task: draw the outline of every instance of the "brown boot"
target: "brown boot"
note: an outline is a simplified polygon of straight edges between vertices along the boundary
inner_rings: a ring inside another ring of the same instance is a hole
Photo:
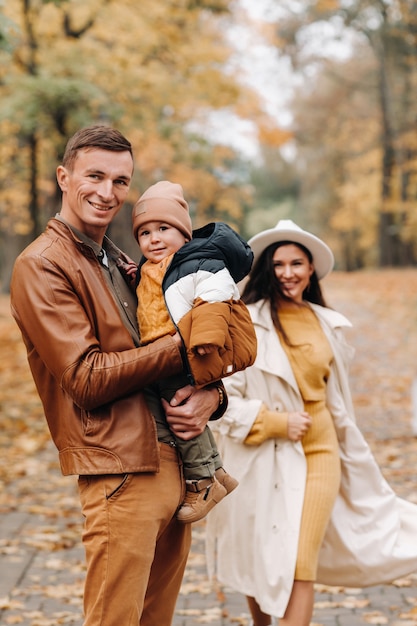
[[[205,517],[210,510],[228,494],[227,489],[214,476],[213,478],[201,479],[197,481],[186,481],[186,495],[182,504],[178,511],[176,516],[179,521],[185,523],[195,522]]]
[[[215,476],[218,481],[224,486],[228,494],[235,489],[239,485],[238,481],[224,470],[224,468],[220,468],[215,471]]]

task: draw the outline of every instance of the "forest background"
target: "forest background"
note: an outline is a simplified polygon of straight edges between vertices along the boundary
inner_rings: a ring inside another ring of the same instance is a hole
[[[282,219],[291,219],[325,239],[334,250],[338,269],[349,271],[372,267],[417,265],[417,3],[413,0],[239,0],[140,0],[0,0],[0,290],[7,292],[11,269],[18,252],[42,231],[49,217],[59,211],[60,197],[54,174],[68,137],[80,127],[100,122],[117,126],[133,143],[136,167],[128,203],[111,228],[110,236],[136,259],[139,252],[131,234],[130,208],[147,186],[164,178],[183,184],[195,228],[208,221],[225,220],[246,238]],[[242,148],[246,133],[254,150],[250,154]]]

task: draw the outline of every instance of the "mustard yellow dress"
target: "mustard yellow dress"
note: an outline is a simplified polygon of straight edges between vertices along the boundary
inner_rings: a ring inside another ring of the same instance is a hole
[[[280,309],[279,314],[282,326],[289,340],[290,346],[280,337],[282,345],[290,361],[304,404],[304,409],[312,417],[312,424],[302,441],[307,464],[307,475],[295,576],[295,580],[314,581],[316,577],[318,556],[325,532],[340,485],[340,459],[337,438],[332,418],[326,404],[326,385],[333,356],[331,348],[316,316],[311,308],[305,306]]]

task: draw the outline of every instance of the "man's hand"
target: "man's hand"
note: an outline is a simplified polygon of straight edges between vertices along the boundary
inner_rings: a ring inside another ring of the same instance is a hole
[[[219,403],[219,395],[217,389],[213,388],[209,389],[201,389],[197,390],[189,385],[178,390],[172,399],[170,404],[162,398],[162,402],[168,423],[175,435],[182,439],[187,440],[191,439],[202,433],[208,421],[213,413],[217,410]]]

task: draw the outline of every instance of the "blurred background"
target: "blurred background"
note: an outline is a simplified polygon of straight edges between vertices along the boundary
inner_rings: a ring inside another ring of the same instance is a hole
[[[338,270],[351,271],[367,268],[416,266],[417,258],[417,2],[411,0],[169,0],[0,0],[0,291],[8,293],[11,269],[18,253],[42,231],[49,217],[59,211],[60,195],[54,175],[68,137],[83,126],[102,122],[119,128],[134,144],[135,174],[128,201],[108,235],[136,259],[138,249],[131,234],[131,205],[150,184],[163,179],[181,183],[190,206],[194,227],[216,220],[226,221],[245,238],[276,224],[279,219],[291,219],[325,239],[335,252]]]

